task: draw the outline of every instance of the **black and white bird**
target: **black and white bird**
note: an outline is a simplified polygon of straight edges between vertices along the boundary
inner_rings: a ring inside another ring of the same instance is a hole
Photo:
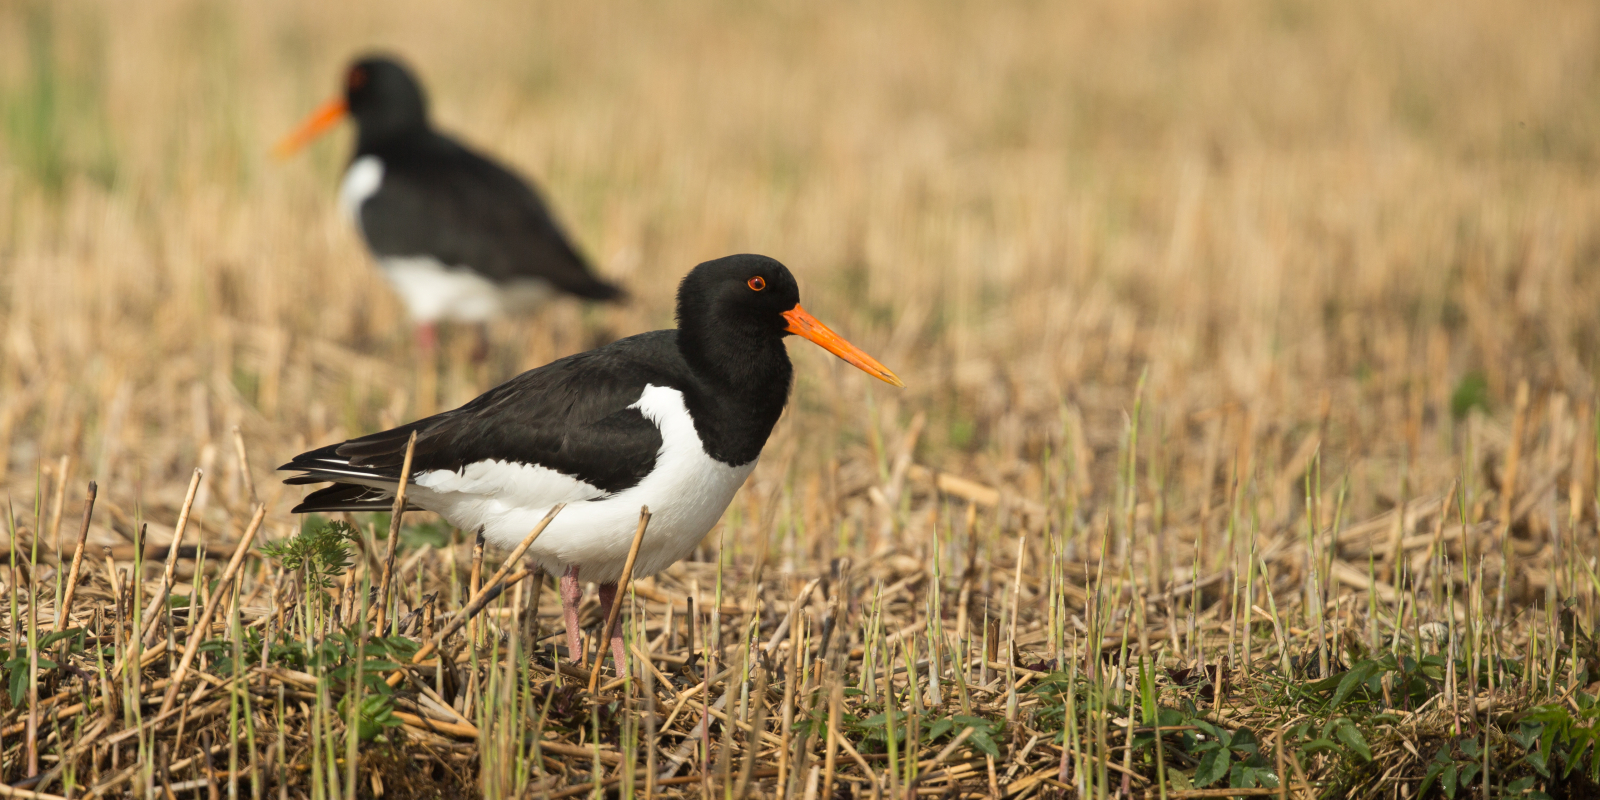
[[[600,583],[601,603],[608,611],[644,505],[653,514],[636,559],[634,576],[649,576],[688,556],[716,523],[753,468],[786,403],[793,371],[783,338],[792,334],[807,338],[869,374],[896,386],[905,385],[890,370],[831,331],[801,307],[796,280],[780,262],[760,255],[735,255],[697,265],[681,282],[677,298],[677,329],[643,333],[527,371],[456,409],[392,429],[303,453],[279,468],[302,473],[285,480],[289,484],[335,483],[309,495],[293,512],[380,511],[390,508],[411,433],[417,433],[407,495],[408,507],[433,511],[463,530],[481,530],[488,542],[508,547],[519,543],[557,502],[568,504],[527,552],[547,572],[561,575],[561,593],[570,654],[581,653],[576,611],[581,595],[580,577]],[[623,664],[620,631],[611,642],[616,663]]]
[[[556,293],[601,301],[621,299],[622,289],[596,276],[531,184],[499,164],[432,128],[422,87],[404,66],[390,58],[368,57],[357,61],[346,71],[343,95],[323,105],[275,148],[281,157],[294,152],[349,115],[357,127],[355,150],[339,191],[340,208],[352,219],[416,325],[419,344],[430,352],[436,343],[436,324],[441,321],[476,323],[482,336],[487,321],[503,314],[529,312]]]

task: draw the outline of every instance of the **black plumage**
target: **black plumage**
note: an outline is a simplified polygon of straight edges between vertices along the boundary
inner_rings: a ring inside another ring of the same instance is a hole
[[[399,61],[377,56],[361,59],[350,68],[345,102],[359,129],[353,161],[374,155],[383,163],[383,185],[358,209],[363,234],[375,256],[431,255],[444,264],[468,268],[499,284],[523,277],[545,280],[564,292],[597,301],[621,298],[620,288],[597,277],[557,222],[531,183],[432,127],[421,85]]]
[[[528,308],[525,297],[510,302],[510,291],[531,284],[589,300],[612,301],[625,297],[622,288],[599,277],[558,221],[532,183],[502,165],[432,127],[425,92],[410,71],[394,58],[374,56],[357,60],[347,71],[343,98],[329,103],[279,146],[282,152],[290,152],[324,131],[346,113],[354,118],[358,132],[343,196],[371,252],[385,268],[392,259],[425,258],[445,272],[466,271],[488,281],[502,296],[501,307]],[[488,316],[479,303],[469,311],[458,308],[430,309],[418,305],[415,297],[402,290],[413,316],[426,325],[441,317],[481,322]],[[366,162],[368,186],[351,179]]]
[[[659,431],[633,405],[648,383],[672,384],[676,355],[674,331],[657,331],[623,339],[593,351],[573,355],[518,375],[459,408],[388,430],[304,453],[280,469],[305,471],[287,483],[302,484],[358,478],[397,484],[410,434],[417,432],[411,478],[437,470],[459,471],[471,463],[491,461],[539,465],[578,479],[610,495],[634,486],[652,469],[662,440]],[[337,485],[308,496],[294,511],[352,510],[352,497]],[[357,495],[377,509],[383,507],[382,499]]]
[[[798,306],[798,286],[780,262],[761,256],[734,256],[698,266],[681,284],[677,304],[678,329],[640,334],[524,372],[458,408],[398,427],[304,453],[280,468],[304,473],[285,481],[294,485],[346,480],[397,483],[411,432],[417,432],[411,478],[437,470],[458,471],[481,460],[540,465],[582,481],[610,495],[634,486],[653,469],[662,441],[658,428],[633,407],[648,384],[680,390],[707,455],[727,465],[744,464],[756,459],[782,412],[792,383],[792,366],[782,340],[787,334],[783,312]],[[385,495],[353,490],[346,483],[317,491],[295,508],[295,512],[382,509]],[[764,292],[752,292],[747,282],[758,276],[766,283]]]

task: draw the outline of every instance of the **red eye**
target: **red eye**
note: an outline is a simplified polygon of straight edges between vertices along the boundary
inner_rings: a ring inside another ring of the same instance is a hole
[[[758,276],[750,278],[747,282],[747,285],[753,290],[758,292],[764,290],[766,283],[762,277]]]
[[[350,71],[347,81],[349,88],[353,89],[362,87],[366,83],[367,77],[365,70],[357,68]]]

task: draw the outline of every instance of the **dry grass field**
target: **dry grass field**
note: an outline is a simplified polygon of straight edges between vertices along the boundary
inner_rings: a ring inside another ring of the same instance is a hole
[[[980,2],[384,3],[20,0],[0,5],[0,478],[9,494],[0,618],[0,797],[768,797],[801,799],[1149,797],[1593,797],[1600,793],[1597,490],[1596,368],[1600,366],[1600,6],[1582,2]],[[636,585],[626,629],[636,655],[628,680],[555,663],[558,599],[528,575],[454,626],[504,558],[421,513],[407,515],[391,572],[388,519],[359,517],[348,571],[336,529],[286,513],[301,494],[270,470],[301,450],[454,406],[519,371],[623,335],[670,325],[675,283],[697,262],[735,252],[764,252],[795,270],[807,308],[896,371],[909,387],[895,391],[801,342],[794,397],[757,470],[695,559]],[[469,366],[470,335],[448,332],[438,364],[420,361],[401,311],[334,202],[349,135],[275,162],[269,145],[334,89],[347,58],[374,47],[401,53],[424,77],[440,124],[536,177],[601,272],[628,285],[631,304],[599,309],[564,303],[495,326],[489,363]],[[392,690],[378,678],[441,637]],[[311,550],[306,566],[262,551],[291,541]],[[185,548],[167,547],[186,508]],[[99,491],[81,540],[88,481]]]

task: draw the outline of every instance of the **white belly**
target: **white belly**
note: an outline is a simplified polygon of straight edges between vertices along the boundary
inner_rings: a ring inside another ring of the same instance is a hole
[[[497,284],[466,268],[446,266],[431,256],[392,256],[379,259],[382,271],[404,303],[411,318],[417,322],[432,322],[443,320],[462,322],[484,322],[507,313],[531,310],[551,294],[549,284],[539,280],[520,280],[505,284]]]
[[[439,321],[483,322],[507,313],[524,313],[536,309],[552,293],[549,284],[543,281],[528,279],[497,284],[464,267],[443,264],[430,255],[379,257],[380,267],[406,307],[411,320],[422,324]],[[339,204],[341,211],[360,229],[360,209],[381,187],[385,168],[379,157],[368,155],[356,159],[347,170],[340,187]]]
[[[436,471],[420,475],[409,495],[417,505],[437,513],[465,531],[483,528],[488,541],[508,549],[520,543],[557,501],[569,503],[528,552],[547,572],[559,573],[576,564],[582,579],[609,583],[620,578],[643,505],[653,512],[634,570],[635,577],[651,576],[690,554],[718,520],[757,462],[730,467],[707,456],[678,390],[648,385],[635,407],[659,427],[663,441],[653,471],[634,487],[610,496],[575,478],[540,467],[494,462],[473,463],[460,472]]]

